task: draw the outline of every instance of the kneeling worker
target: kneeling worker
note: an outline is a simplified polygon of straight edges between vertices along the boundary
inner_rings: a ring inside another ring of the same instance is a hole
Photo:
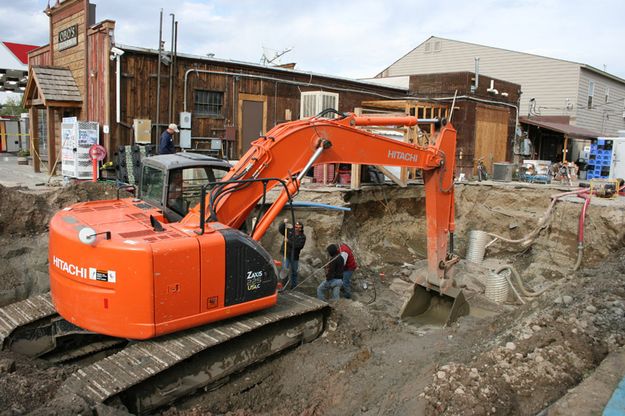
[[[331,244],[326,248],[327,252],[330,257],[330,261],[326,267],[326,280],[319,285],[317,289],[317,295],[319,299],[326,300],[325,295],[328,290],[332,290],[332,300],[338,300],[341,288],[343,284],[343,272],[344,264],[343,257],[341,256],[337,245]]]

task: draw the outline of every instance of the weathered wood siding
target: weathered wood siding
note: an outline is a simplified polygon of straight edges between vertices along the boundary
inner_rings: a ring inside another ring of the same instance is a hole
[[[395,89],[290,71],[233,63],[178,57],[173,88],[175,93],[172,119],[168,120],[169,78],[169,66],[161,65],[159,126],[154,125],[156,120],[157,54],[126,49],[122,59],[121,122],[111,140],[113,147],[131,143],[133,119],[150,119],[153,124],[152,138],[155,143],[162,130],[171,122],[179,124],[179,113],[185,109],[184,96],[184,77],[187,69],[196,69],[213,73],[192,72],[188,74],[186,110],[192,113],[192,138],[225,138],[227,126],[238,128],[239,95],[243,94],[264,97],[267,102],[264,124],[268,130],[285,121],[289,111],[293,121],[299,118],[301,92],[322,90],[339,93],[339,111],[353,111],[362,101],[387,97],[399,98],[405,94]],[[223,105],[219,115],[197,115],[194,106],[194,93],[197,89],[223,93]],[[115,100],[111,98],[112,106]]]

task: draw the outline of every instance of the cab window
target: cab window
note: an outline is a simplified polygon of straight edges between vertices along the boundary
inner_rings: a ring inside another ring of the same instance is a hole
[[[181,216],[185,216],[189,210],[200,202],[201,194],[201,186],[211,182],[216,182],[223,178],[229,170],[225,168],[203,167],[191,167],[189,168],[171,170],[170,173],[167,200],[167,206],[172,210]]]
[[[163,193],[164,175],[162,171],[149,166],[144,166],[141,177],[140,198],[144,200],[149,200],[155,202],[160,206],[162,202]]]

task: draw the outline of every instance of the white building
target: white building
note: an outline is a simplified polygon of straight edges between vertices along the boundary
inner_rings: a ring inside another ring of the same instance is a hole
[[[0,41],[0,104],[5,102],[7,98],[11,97],[21,101],[21,95],[25,88],[27,80],[28,60],[28,52],[37,48],[37,46],[21,44],[3,41]]]
[[[408,86],[408,76],[415,74],[429,74],[462,71],[469,71],[520,84],[523,94],[520,100],[520,115],[568,116],[572,125],[595,131],[607,136],[616,136],[619,130],[625,130],[625,80],[585,64],[442,38],[432,36],[382,71],[376,78],[386,78],[395,85]]]

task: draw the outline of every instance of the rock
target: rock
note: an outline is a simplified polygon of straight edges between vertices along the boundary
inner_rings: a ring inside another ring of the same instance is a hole
[[[441,380],[445,379],[446,377],[446,373],[443,371],[438,371],[437,374],[437,378]]]
[[[453,392],[458,395],[463,395],[465,393],[463,389],[459,387]]]
[[[586,308],[586,311],[590,313],[595,313],[597,312],[597,308],[596,307],[592,305],[588,305]]]
[[[565,295],[566,296],[562,296],[562,300],[565,305],[568,305],[572,303],[573,299],[571,296]]]
[[[535,332],[537,332],[541,330],[541,327],[538,325],[533,325],[531,329]]]
[[[562,298],[563,297],[559,296],[555,298],[554,301],[555,304],[562,304],[563,302]]]
[[[0,360],[0,374],[7,373],[11,373],[15,371],[16,367],[16,365],[15,360],[7,358],[5,359]]]
[[[538,355],[535,356],[535,361],[538,363],[540,363],[544,361],[544,358],[542,356]]]
[[[512,342],[508,342],[505,347],[507,350],[514,351],[516,349],[516,345]]]

